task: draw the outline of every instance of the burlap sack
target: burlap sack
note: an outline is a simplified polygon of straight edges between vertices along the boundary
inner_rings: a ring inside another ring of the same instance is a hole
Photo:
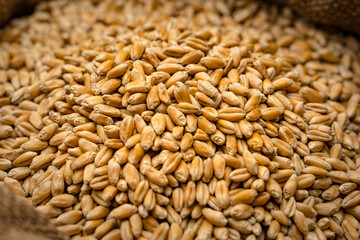
[[[33,8],[35,4],[41,1],[42,0],[0,0],[0,27],[4,25],[11,18],[16,16],[20,16],[27,13]]]
[[[297,12],[305,17],[309,20],[315,23],[321,24],[328,27],[338,28],[355,34],[360,35],[360,0],[271,0],[274,2],[289,6]]]
[[[0,182],[0,240],[64,240],[69,239],[62,233],[58,232],[56,228],[47,218],[37,211],[29,204],[10,191],[5,184]]]

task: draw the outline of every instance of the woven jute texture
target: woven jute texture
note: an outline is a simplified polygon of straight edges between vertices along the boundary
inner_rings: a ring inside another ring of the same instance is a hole
[[[305,17],[309,20],[316,23],[331,27],[342,29],[346,31],[360,35],[360,0],[271,0],[274,2],[289,6],[297,12]]]
[[[63,234],[57,231],[55,226],[44,216],[38,212],[29,204],[24,200],[20,198],[10,191],[4,183],[0,183],[0,240],[63,240],[67,239]]]

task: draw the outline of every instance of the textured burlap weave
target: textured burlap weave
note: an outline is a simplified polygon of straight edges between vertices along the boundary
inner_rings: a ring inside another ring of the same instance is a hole
[[[271,0],[274,2],[289,6],[297,12],[305,17],[312,22],[321,24],[326,26],[331,27],[342,29],[351,33],[360,34],[360,0]]]
[[[39,213],[29,204],[9,190],[5,184],[0,182],[0,240],[66,240],[65,236],[57,231],[55,226],[49,222],[46,217]]]

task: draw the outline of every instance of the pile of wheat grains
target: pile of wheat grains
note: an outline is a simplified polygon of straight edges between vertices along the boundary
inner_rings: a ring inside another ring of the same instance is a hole
[[[333,36],[295,18],[290,10],[243,0],[221,1],[116,1],[62,0],[42,3],[31,16],[13,21],[0,34],[0,180],[35,206],[72,239],[125,239],[171,239],[255,239],[340,239],[359,240],[360,218],[360,73],[359,42],[352,36]]]

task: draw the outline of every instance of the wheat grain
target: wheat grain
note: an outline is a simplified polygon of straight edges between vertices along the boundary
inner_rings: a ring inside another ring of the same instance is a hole
[[[359,227],[358,191],[360,182],[359,163],[359,61],[352,36],[338,39],[293,18],[288,10],[272,12],[252,1],[226,3],[222,1],[198,2],[152,2],[141,4],[132,1],[115,3],[107,1],[96,3],[88,1],[72,3],[54,1],[43,4],[27,22],[21,19],[2,31],[0,65],[0,179],[14,191],[27,198],[73,239],[158,239],[210,239],[287,239],[338,238],[357,239]]]

